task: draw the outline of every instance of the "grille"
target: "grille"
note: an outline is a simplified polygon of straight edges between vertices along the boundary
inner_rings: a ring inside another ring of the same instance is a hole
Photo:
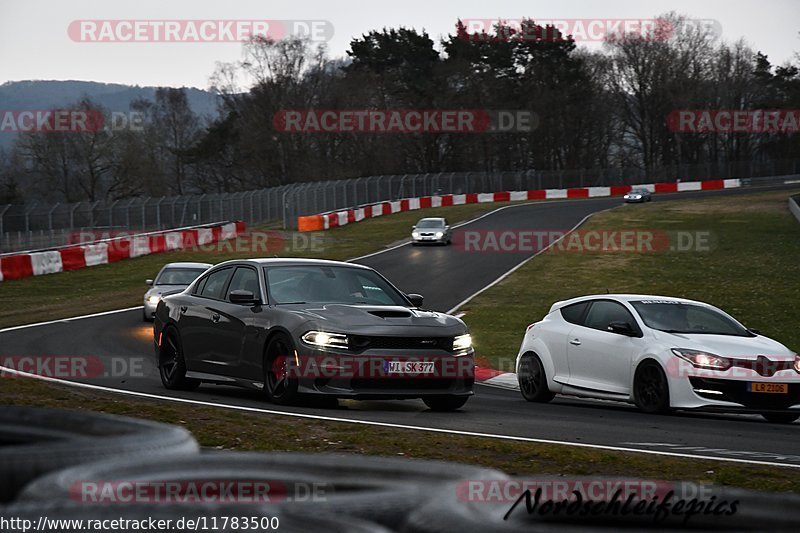
[[[380,336],[349,336],[350,349],[358,352],[370,349],[405,350],[441,350],[452,352],[453,346],[453,337],[402,337]]]

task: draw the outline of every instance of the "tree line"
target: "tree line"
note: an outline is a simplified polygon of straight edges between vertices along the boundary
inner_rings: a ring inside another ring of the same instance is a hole
[[[426,32],[402,27],[377,29],[352,40],[345,58],[329,58],[324,47],[302,38],[271,40],[255,38],[244,44],[243,60],[218,66],[211,79],[220,101],[217,117],[199,117],[190,109],[184,89],[158,88],[154,101],[133,101],[130,108],[142,119],[136,128],[107,128],[83,132],[32,132],[20,134],[10,150],[0,153],[0,204],[35,199],[67,202],[194,193],[234,192],[299,182],[379,175],[439,172],[638,168],[645,175],[662,166],[743,161],[765,162],[797,157],[800,136],[782,132],[724,133],[676,131],[667,124],[671,113],[683,109],[800,109],[800,60],[776,66],[742,40],[730,43],[673,12],[662,17],[673,31],[655,38],[627,35],[608,38],[600,50],[589,51],[552,27],[523,19],[521,29],[497,23],[492,33],[471,33],[459,20],[452,34],[437,43]],[[287,133],[276,127],[273,118],[284,110],[441,110],[466,109],[527,111],[538,119],[530,131],[470,133],[441,132],[406,134],[369,132]],[[87,98],[72,107],[109,114]]]

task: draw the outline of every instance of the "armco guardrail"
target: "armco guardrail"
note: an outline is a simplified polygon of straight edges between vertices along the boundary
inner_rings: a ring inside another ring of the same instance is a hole
[[[800,195],[796,195],[789,198],[788,203],[789,201],[789,208],[792,213],[800,223]]]
[[[28,277],[76,270],[98,265],[111,263],[130,258],[206,245],[236,238],[245,231],[245,222],[237,221],[183,229],[143,234],[137,234],[84,244],[53,249],[0,256],[0,281],[12,280]]]
[[[645,184],[633,186],[627,185],[604,187],[595,187],[517,191],[416,197],[356,207],[338,211],[298,217],[298,231],[315,231],[324,230],[375,217],[406,211],[426,208],[479,203],[511,201],[606,197],[624,195],[634,188],[644,188],[656,193],[677,192],[737,188],[741,186],[741,180],[735,179]]]

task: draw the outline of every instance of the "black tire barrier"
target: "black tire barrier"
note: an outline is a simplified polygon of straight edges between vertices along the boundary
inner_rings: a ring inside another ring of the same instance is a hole
[[[0,408],[0,501],[10,501],[29,482],[35,478],[52,471],[85,463],[113,457],[122,460],[148,457],[166,454],[195,455],[199,452],[199,446],[190,433],[181,427],[124,417],[81,411],[20,407]]]
[[[489,469],[444,462],[337,454],[212,452],[193,457],[157,459],[145,461],[123,459],[87,464],[52,473],[29,484],[19,496],[19,501],[47,501],[75,499],[81,483],[87,480],[106,482],[126,480],[142,486],[163,481],[194,484],[207,480],[219,480],[267,483],[270,487],[279,489],[278,496],[261,507],[267,509],[306,510],[316,512],[343,514],[376,522],[392,528],[402,524],[411,512],[427,503],[446,483],[464,479],[509,479],[501,472]],[[309,495],[309,487],[315,487],[314,494]]]
[[[481,498],[466,498],[464,484],[451,483],[430,503],[409,516],[402,533],[441,533],[455,531],[466,533],[493,531],[506,533],[515,532],[612,531],[616,529],[639,530],[686,530],[761,531],[796,531],[800,520],[800,495],[789,493],[764,493],[726,487],[707,486],[686,482],[671,482],[627,479],[623,481],[639,487],[641,482],[656,487],[657,503],[663,501],[670,491],[674,491],[667,512],[656,515],[656,507],[647,508],[653,497],[634,497],[628,508],[622,507],[627,499],[623,494],[616,500],[622,503],[614,512],[606,511],[594,514],[589,510],[584,515],[580,513],[581,506],[576,506],[571,512],[566,504],[557,514],[554,506],[546,507],[547,496],[536,498],[535,489],[531,490],[531,512],[521,491],[514,491],[514,496],[504,501],[477,501]],[[568,478],[540,477],[535,479],[512,479],[512,483],[536,482],[531,486],[552,486],[558,483],[569,482]],[[580,478],[584,486],[590,482],[611,483],[622,480],[597,477]],[[605,497],[592,502],[614,501],[610,491]],[[640,500],[646,502],[637,514],[633,510]],[[680,501],[685,502],[679,509],[676,504]],[[589,509],[586,497],[582,502]]]
[[[0,533],[21,533],[25,524],[29,531],[37,529],[41,519],[44,532],[50,533],[72,533],[107,530],[124,531],[211,531],[220,533],[250,531],[275,531],[283,533],[307,533],[316,531],[330,533],[391,533],[387,529],[377,524],[345,516],[335,516],[318,513],[302,515],[290,512],[271,512],[255,506],[202,504],[180,505],[155,504],[151,505],[99,505],[89,506],[71,502],[37,502],[36,504],[26,503],[0,507]],[[134,521],[147,526],[152,525],[157,527],[135,527],[131,523],[122,521]],[[97,524],[104,527],[87,527],[91,523]],[[157,524],[161,520],[164,528]]]

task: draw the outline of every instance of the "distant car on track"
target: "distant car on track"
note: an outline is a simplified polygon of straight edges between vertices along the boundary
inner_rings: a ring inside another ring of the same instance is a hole
[[[555,303],[544,318],[528,327],[517,358],[516,366],[521,393],[530,402],[548,402],[556,393],[629,402],[649,413],[660,413],[675,409],[694,409],[714,411],[759,413],[770,422],[790,423],[800,417],[800,357],[780,343],[749,329],[721,310],[705,303],[677,298],[642,295],[593,295]]]
[[[648,202],[652,200],[652,196],[649,190],[645,188],[635,188],[628,193],[623,196],[624,201],[627,203],[639,203]]]
[[[445,218],[422,218],[412,229],[412,245],[425,244],[440,244],[447,245],[451,243],[452,239],[452,230]]]
[[[229,261],[213,267],[181,293],[164,298],[158,305],[154,325],[155,349],[163,385],[169,389],[193,389],[203,382],[243,386],[262,390],[276,404],[292,404],[305,395],[360,399],[398,399],[421,398],[431,410],[449,411],[462,407],[473,393],[474,361],[470,335],[463,321],[446,314],[421,310],[422,296],[402,293],[375,270],[362,265],[322,260],[271,258]]]
[[[182,291],[201,274],[213,265],[208,263],[188,262],[178,262],[165,265],[159,272],[154,280],[150,279],[145,280],[146,284],[151,287],[144,296],[143,321],[152,321],[158,303],[163,296]]]

